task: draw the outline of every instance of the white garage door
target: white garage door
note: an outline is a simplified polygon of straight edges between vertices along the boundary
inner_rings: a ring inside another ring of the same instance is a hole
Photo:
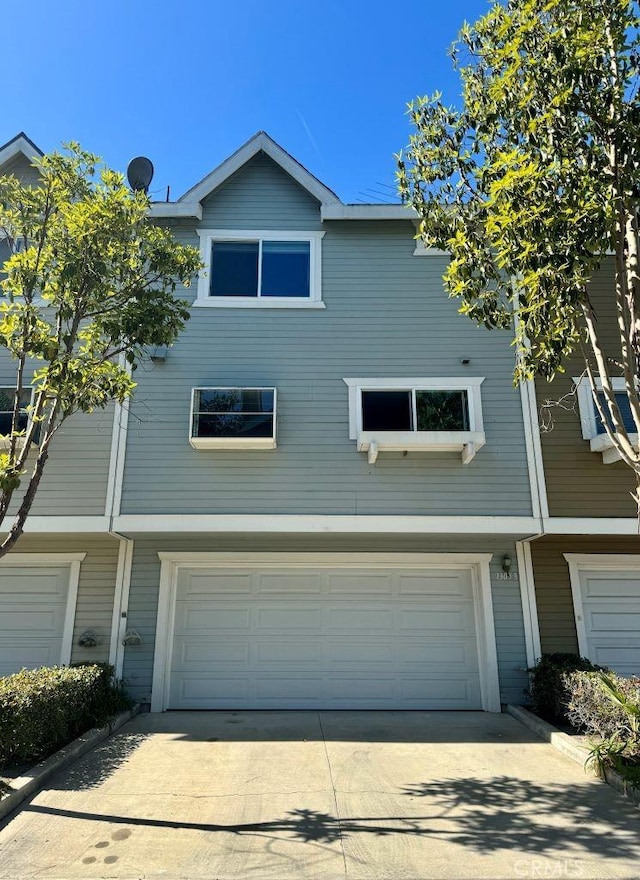
[[[405,570],[382,568],[315,568],[303,566],[292,568],[178,568],[175,618],[168,708],[232,708],[481,709],[478,657],[471,572],[466,568]]]
[[[44,665],[55,665],[61,662],[62,643],[70,572],[69,567],[12,566],[3,564],[0,570],[0,676],[11,674],[24,667],[32,668]]]
[[[609,667],[623,675],[640,675],[640,567],[636,570],[599,570],[581,569],[579,573],[586,654],[592,662]]]

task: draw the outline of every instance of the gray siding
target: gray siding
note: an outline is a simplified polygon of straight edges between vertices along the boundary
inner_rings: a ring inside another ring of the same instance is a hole
[[[135,541],[128,619],[129,626],[138,630],[142,637],[142,645],[125,649],[124,677],[129,692],[138,700],[149,701],[151,688],[160,569],[158,552],[264,551],[275,552],[407,552],[491,552],[495,554],[492,564],[492,587],[501,691],[502,702],[522,703],[527,684],[524,634],[519,589],[516,581],[499,581],[496,576],[501,569],[501,557],[508,552],[515,562],[515,547],[511,538],[462,537],[392,536],[319,535],[314,536],[286,535],[265,536],[255,535],[184,535],[161,535],[141,538]]]
[[[255,513],[531,515],[520,393],[512,387],[513,352],[509,332],[485,332],[457,313],[457,305],[442,292],[443,257],[414,257],[413,224],[402,222],[327,222],[323,246],[323,287],[325,311],[193,308],[191,321],[164,363],[138,370],[128,440],[122,513]],[[467,468],[462,466],[459,453],[381,453],[374,467],[348,437],[348,393],[343,377],[449,377],[483,376],[482,397],[487,444]],[[216,385],[278,387],[277,451],[196,451],[188,445],[190,388]],[[290,218],[276,203],[274,226],[291,228]],[[181,239],[188,237],[186,223],[178,226]],[[241,220],[219,222],[228,228]],[[245,212],[246,224],[254,214]]]
[[[218,229],[241,228],[258,230],[269,229],[309,230],[321,228],[318,202],[303,189],[264,153],[258,153],[255,157],[213,193],[203,201],[203,217],[200,227]]]
[[[573,394],[572,377],[580,376],[585,368],[580,358],[574,358],[568,364],[564,375],[559,375],[552,383],[536,380],[537,401],[544,417],[549,413],[553,421],[551,429],[542,433],[542,448],[550,515],[568,517],[636,517],[637,511],[630,493],[634,490],[633,472],[621,461],[604,465],[601,453],[591,452],[589,441],[582,438],[579,409]],[[615,317],[614,280],[612,258],[609,258],[590,284],[590,294],[597,318],[598,330],[607,354],[611,357],[619,357],[619,339]],[[544,407],[545,402],[562,400],[563,406]]]
[[[104,515],[109,470],[113,425],[114,404],[110,404],[106,409],[89,414],[77,413],[64,423],[52,440],[49,459],[45,466],[45,472],[32,509],[32,514],[53,516],[72,515]],[[0,386],[12,387],[15,383],[15,365],[5,350],[0,350]],[[10,513],[16,509],[20,495],[18,491],[13,501]],[[25,486],[29,475],[24,478]]]
[[[15,549],[15,553],[61,553],[86,552],[86,557],[81,564],[71,662],[85,661],[108,662],[119,543],[116,539],[108,535],[87,534],[75,535],[28,535],[22,536]],[[81,648],[77,643],[79,637],[85,629],[94,629],[99,636],[100,644],[92,649]]]
[[[39,173],[24,156],[20,154],[0,168],[0,174],[8,176],[11,175],[17,178],[25,185],[35,186],[39,185],[40,177]]]

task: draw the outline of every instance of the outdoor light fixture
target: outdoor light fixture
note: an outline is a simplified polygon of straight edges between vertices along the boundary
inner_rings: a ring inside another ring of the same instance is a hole
[[[505,574],[509,574],[511,569],[512,561],[510,554],[505,554],[502,559],[502,570]]]

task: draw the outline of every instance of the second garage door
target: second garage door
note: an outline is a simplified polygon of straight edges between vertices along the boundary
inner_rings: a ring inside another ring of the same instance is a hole
[[[289,708],[378,709],[480,709],[481,701],[472,579],[469,568],[407,570],[389,568],[361,569],[347,568],[273,567],[268,570],[237,567],[229,568],[180,568],[177,573],[175,619],[168,707],[176,709],[285,709]]]

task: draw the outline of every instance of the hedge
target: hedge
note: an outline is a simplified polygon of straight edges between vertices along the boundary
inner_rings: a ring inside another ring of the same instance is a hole
[[[113,668],[106,664],[80,664],[70,667],[44,667],[33,670],[24,669],[17,673],[0,679],[0,764],[29,762],[47,756],[90,728],[104,724],[114,715],[131,704],[113,678]]]
[[[623,678],[608,670],[594,665],[584,658],[570,654],[545,654],[531,671],[530,695],[534,711],[552,723],[565,723],[590,737],[592,750],[590,756],[600,771],[606,766],[612,766],[635,785],[640,784],[640,676]]]

